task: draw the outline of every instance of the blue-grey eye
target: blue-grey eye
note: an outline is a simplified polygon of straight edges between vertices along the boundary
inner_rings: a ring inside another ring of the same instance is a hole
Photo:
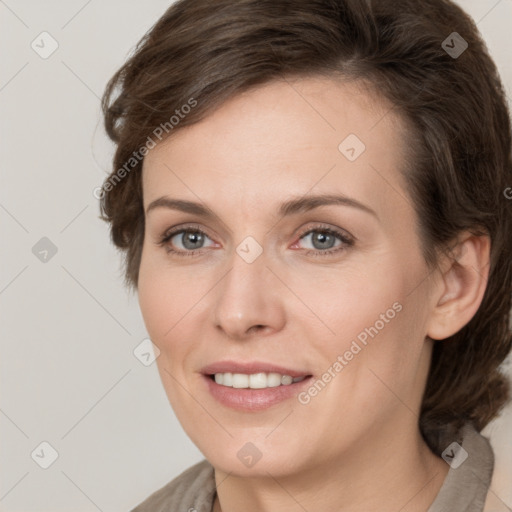
[[[305,239],[310,238],[310,243],[313,247],[306,247],[307,249],[326,250],[331,249],[335,246],[336,240],[339,240],[341,245],[345,240],[339,233],[323,228],[321,229],[313,229],[311,230],[301,237],[301,241]]]
[[[182,244],[184,249],[189,250],[193,250],[202,248],[202,244],[206,241],[205,240],[206,235],[202,232],[189,230],[184,230],[174,235],[170,240],[172,241],[173,238],[177,238]]]

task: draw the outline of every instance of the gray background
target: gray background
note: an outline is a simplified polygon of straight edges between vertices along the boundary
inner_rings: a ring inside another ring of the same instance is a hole
[[[204,457],[182,430],[170,407],[155,365],[145,366],[132,353],[147,335],[136,299],[122,287],[121,258],[109,241],[107,227],[99,218],[98,202],[93,193],[108,172],[113,148],[104,134],[98,103],[106,83],[137,42],[170,4],[169,0],[134,1],[108,0],[70,1],[0,0],[0,38],[3,51],[0,78],[1,167],[3,184],[0,190],[0,218],[2,233],[0,280],[1,333],[1,400],[0,409],[1,449],[0,511],[117,511],[130,509],[183,470]],[[512,0],[461,0],[461,5],[474,17],[501,72],[510,101],[512,94]],[[502,417],[484,429],[495,449],[497,460],[492,488],[493,512],[512,508],[512,437],[512,406],[507,407]],[[33,40],[41,52],[50,50],[52,41],[42,33],[46,30],[58,44],[57,50],[45,60],[31,47]],[[59,456],[46,470],[39,466],[50,460],[50,450],[40,443],[48,442]]]

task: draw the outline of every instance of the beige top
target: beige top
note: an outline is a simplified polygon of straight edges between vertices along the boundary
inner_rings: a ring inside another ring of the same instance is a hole
[[[482,512],[491,481],[494,465],[494,455],[489,441],[475,430],[470,424],[465,424],[457,441],[467,453],[467,458],[463,460],[466,454],[455,445],[455,450],[447,445],[446,458],[452,465],[436,498],[427,512]],[[212,512],[216,492],[214,468],[207,460],[203,460],[183,472],[163,487],[152,494],[130,512]]]

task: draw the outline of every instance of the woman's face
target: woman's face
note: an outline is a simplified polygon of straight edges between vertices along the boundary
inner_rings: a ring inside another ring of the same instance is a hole
[[[150,338],[161,352],[156,362],[170,403],[187,434],[215,467],[238,475],[284,475],[320,465],[380,456],[394,447],[380,442],[398,431],[417,433],[418,411],[428,370],[431,342],[425,341],[434,300],[428,270],[421,256],[416,217],[399,173],[404,166],[404,131],[390,106],[355,85],[310,78],[294,82],[276,81],[233,98],[201,122],[182,129],[150,151],[144,162],[143,187],[146,228],[139,279],[139,302]],[[204,367],[221,362],[218,373],[292,373],[312,376],[298,383],[260,389],[242,389],[247,383],[276,386],[281,376],[232,377],[233,388],[213,381]],[[346,202],[311,201],[312,196],[344,196]],[[181,209],[160,198],[196,204]],[[233,363],[256,363],[251,367],[233,368]]]

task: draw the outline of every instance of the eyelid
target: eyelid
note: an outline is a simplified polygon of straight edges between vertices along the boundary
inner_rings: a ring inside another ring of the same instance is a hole
[[[198,223],[183,223],[185,224],[180,224],[172,227],[165,230],[163,234],[158,237],[161,241],[163,239],[167,239],[170,237],[174,236],[179,233],[189,231],[195,232],[199,232],[207,236],[211,239],[213,239],[208,229],[203,227]]]
[[[297,236],[298,240],[303,238],[306,235],[312,232],[317,231],[324,231],[329,232],[346,242],[355,242],[356,238],[349,233],[345,230],[341,228],[335,227],[325,224],[321,223],[317,223],[312,226],[307,227],[300,231]]]

